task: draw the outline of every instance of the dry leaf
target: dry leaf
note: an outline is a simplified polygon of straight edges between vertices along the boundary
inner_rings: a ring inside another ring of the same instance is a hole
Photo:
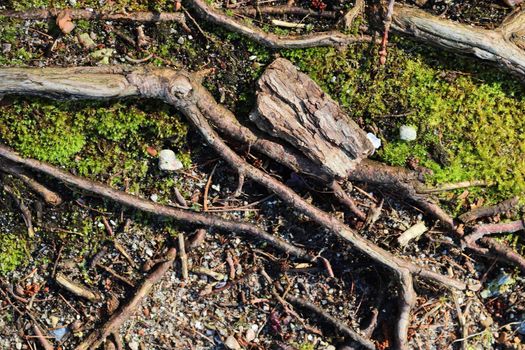
[[[157,156],[157,151],[154,147],[148,146],[147,146],[146,150],[149,155],[153,157]]]
[[[75,24],[71,21],[71,11],[68,9],[62,11],[58,14],[56,19],[56,23],[60,29],[64,34],[68,34],[69,33],[75,28]]]

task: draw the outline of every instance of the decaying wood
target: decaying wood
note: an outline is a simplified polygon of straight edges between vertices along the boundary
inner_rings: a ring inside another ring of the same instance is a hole
[[[132,315],[145,296],[147,296],[155,284],[159,282],[160,280],[170,268],[173,264],[176,254],[175,248],[170,248],[166,255],[167,259],[156,267],[144,280],[131,299],[118,310],[101,326],[92,331],[75,349],[78,350],[97,349],[104,341],[109,336],[115,331],[119,329]]]
[[[55,282],[65,289],[71,293],[83,298],[87,299],[93,302],[101,301],[101,296],[97,293],[88,288],[87,287],[73,281],[67,277],[63,274],[59,272],[55,277]]]
[[[192,0],[188,2],[201,17],[214,24],[222,26],[229,30],[243,35],[264,46],[276,49],[281,48],[303,48],[321,46],[339,46],[346,45],[358,42],[369,42],[373,40],[370,36],[366,35],[354,36],[346,35],[336,31],[332,32],[324,32],[301,36],[302,35],[292,36],[279,36],[272,33],[267,33],[256,27],[243,24],[223,13],[214,9],[203,0]]]
[[[506,212],[514,208],[518,203],[520,198],[516,197],[511,198],[501,202],[493,206],[482,207],[474,209],[470,211],[459,216],[459,219],[465,223],[471,222],[480,219],[480,218],[492,216],[497,214]]]
[[[54,206],[58,205],[62,203],[62,198],[55,192],[50,190],[30,176],[29,174],[18,167],[12,166],[6,163],[0,163],[0,171],[8,173],[18,178],[23,182],[30,188],[42,197],[46,203]]]
[[[332,98],[322,91],[318,85],[309,77],[305,74],[300,72],[291,62],[285,59],[276,59],[267,68],[257,83],[257,100],[255,109],[250,115],[250,119],[262,130],[275,137],[284,140],[299,150],[311,160],[323,168],[334,177],[341,178],[346,178],[359,162],[373,153],[374,147],[368,139],[365,132],[346,114]]]

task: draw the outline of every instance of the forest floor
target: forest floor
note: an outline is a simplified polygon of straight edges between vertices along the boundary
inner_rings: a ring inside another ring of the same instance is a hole
[[[119,331],[128,349],[265,349],[275,347],[304,350],[317,349],[350,349],[348,341],[310,312],[286,304],[275,297],[260,268],[287,287],[287,293],[305,297],[356,329],[366,329],[375,307],[379,311],[378,326],[372,336],[378,349],[391,349],[397,302],[389,271],[373,263],[305,217],[295,213],[261,187],[248,181],[240,198],[230,198],[236,186],[236,172],[225,164],[173,108],[157,101],[78,102],[9,96],[0,98],[0,141],[26,156],[54,164],[72,172],[163,204],[176,205],[176,191],[183,196],[192,210],[248,221],[330,260],[336,277],[329,277],[323,268],[287,257],[263,243],[211,229],[199,248],[189,253],[190,279],[183,280],[179,260]],[[386,66],[378,66],[378,48],[359,43],[344,49],[327,48],[271,50],[204,22],[194,15],[196,22],[188,21],[189,34],[176,23],[143,24],[147,45],[137,48],[137,23],[76,20],[74,32],[64,35],[54,22],[0,18],[0,65],[41,67],[116,64],[161,66],[194,71],[211,68],[215,71],[203,81],[215,98],[245,120],[254,103],[255,82],[274,57],[287,57],[332,96],[363,129],[380,137],[383,145],[373,157],[390,165],[405,166],[412,161],[433,171],[426,181],[432,184],[476,179],[491,182],[493,186],[440,193],[439,202],[452,216],[517,195],[521,204],[514,210],[481,221],[491,223],[520,218],[525,190],[524,87],[516,78],[472,58],[447,53],[392,35]],[[16,178],[5,175],[1,181],[10,186],[32,211],[36,236],[30,237],[15,202],[7,192],[0,190],[0,280],[2,289],[12,293],[13,300],[28,307],[57,348],[71,349],[114,311],[119,302],[129,297],[146,274],[141,266],[162,256],[163,251],[182,234],[190,238],[197,229],[128,209],[77,191],[42,175],[36,178],[63,196],[65,202],[56,208],[45,204]],[[310,201],[359,230],[360,234],[389,251],[464,281],[481,281],[481,291],[452,292],[418,281],[418,300],[413,312],[409,337],[413,349],[525,349],[525,279],[518,269],[464,252],[447,231],[404,200],[364,184],[346,184],[349,193],[365,211],[385,200],[379,220],[365,228],[322,187],[249,150],[236,147],[246,160],[280,179]],[[500,1],[428,1],[421,8],[454,20],[490,28],[498,26],[510,10]],[[174,1],[24,1],[8,0],[0,3],[0,10],[40,7],[86,7],[109,11],[176,11]],[[35,344],[29,322],[18,316],[5,297],[0,297],[0,349],[34,349]],[[85,301],[59,287],[54,278],[57,271],[101,294],[98,302]],[[165,148],[173,149],[185,167],[174,174],[159,171],[157,152]],[[418,240],[401,249],[396,242],[401,233],[423,221],[430,229]],[[281,16],[282,21],[303,21],[309,30],[319,31],[334,27],[337,21]],[[417,126],[419,138],[412,143],[399,140],[399,126],[406,124]],[[250,20],[268,31],[284,35],[296,31],[272,26],[268,16]],[[523,254],[525,250],[523,233],[498,236]],[[360,16],[351,31],[373,28],[374,16]],[[328,9],[347,8],[347,3],[327,1]],[[300,0],[297,4],[308,7],[314,4]],[[104,267],[113,269],[119,277],[109,274]],[[92,266],[95,255],[99,265]]]

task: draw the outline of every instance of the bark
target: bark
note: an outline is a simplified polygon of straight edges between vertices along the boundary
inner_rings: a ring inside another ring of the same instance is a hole
[[[324,93],[316,83],[304,73],[299,72],[295,66],[289,61],[284,59],[276,59],[266,70],[257,83],[257,104],[249,118],[262,130],[273,136],[283,140],[295,147],[315,163],[322,167],[331,175],[338,178],[346,178],[359,162],[373,153],[374,148],[364,132],[339,106],[331,97]]]

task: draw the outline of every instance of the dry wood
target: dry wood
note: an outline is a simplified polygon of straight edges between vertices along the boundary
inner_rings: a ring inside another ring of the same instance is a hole
[[[5,172],[17,177],[22,181],[30,188],[42,197],[46,203],[54,206],[58,205],[62,203],[62,198],[55,192],[50,190],[32,177],[26,172],[22,169],[18,167],[10,165],[6,163],[0,162],[0,171]]]
[[[271,33],[267,33],[258,28],[242,24],[225,14],[219,11],[214,9],[203,0],[192,0],[188,2],[202,18],[214,24],[222,26],[229,30],[243,35],[264,46],[276,49],[281,48],[301,48],[321,46],[340,46],[358,42],[368,42],[373,41],[371,37],[367,35],[355,36],[346,35],[339,32],[324,32],[301,36],[279,36]]]
[[[85,20],[100,20],[115,21],[138,22],[165,22],[167,21],[179,23],[185,31],[190,31],[186,24],[184,14],[180,13],[133,12],[131,13],[110,13],[93,10],[81,9],[66,9],[72,20],[84,19]],[[45,20],[51,18],[56,17],[62,13],[65,9],[33,9],[28,11],[0,11],[0,16],[28,20]]]
[[[179,255],[181,262],[181,266],[183,279],[186,283],[189,279],[188,266],[188,261],[185,246],[185,242],[184,235],[181,231],[178,235],[178,239]]]
[[[257,100],[255,109],[250,115],[250,119],[262,130],[275,137],[283,140],[292,145],[334,177],[346,178],[359,162],[373,153],[374,147],[368,139],[365,132],[346,114],[332,98],[322,91],[318,85],[309,77],[305,74],[300,72],[291,62],[285,59],[276,59],[267,68],[257,83]]]
[[[419,222],[408,229],[401,234],[397,239],[398,243],[402,247],[406,246],[410,241],[419,237],[423,234],[428,230],[424,222]]]
[[[514,208],[519,202],[518,196],[511,198],[501,202],[493,206],[482,207],[474,209],[470,211],[459,216],[459,219],[465,223],[471,222],[479,219],[485,217],[489,217],[498,214],[506,212]]]
[[[354,5],[353,8],[348,11],[344,16],[344,25],[346,30],[350,30],[354,20],[364,9],[365,7],[365,0],[356,0]]]
[[[145,296],[148,295],[153,286],[160,281],[160,280],[171,267],[176,256],[176,252],[175,248],[170,248],[166,254],[167,260],[161,263],[149,274],[136,291],[132,298],[110,317],[111,318],[98,328],[92,331],[75,349],[78,350],[97,349],[104,341],[107,337],[120,328],[123,323],[129,319],[137,307]]]
[[[93,302],[98,302],[101,298],[99,294],[84,286],[71,280],[63,274],[59,272],[55,277],[55,282],[68,291],[73,294],[78,296],[89,300]]]

